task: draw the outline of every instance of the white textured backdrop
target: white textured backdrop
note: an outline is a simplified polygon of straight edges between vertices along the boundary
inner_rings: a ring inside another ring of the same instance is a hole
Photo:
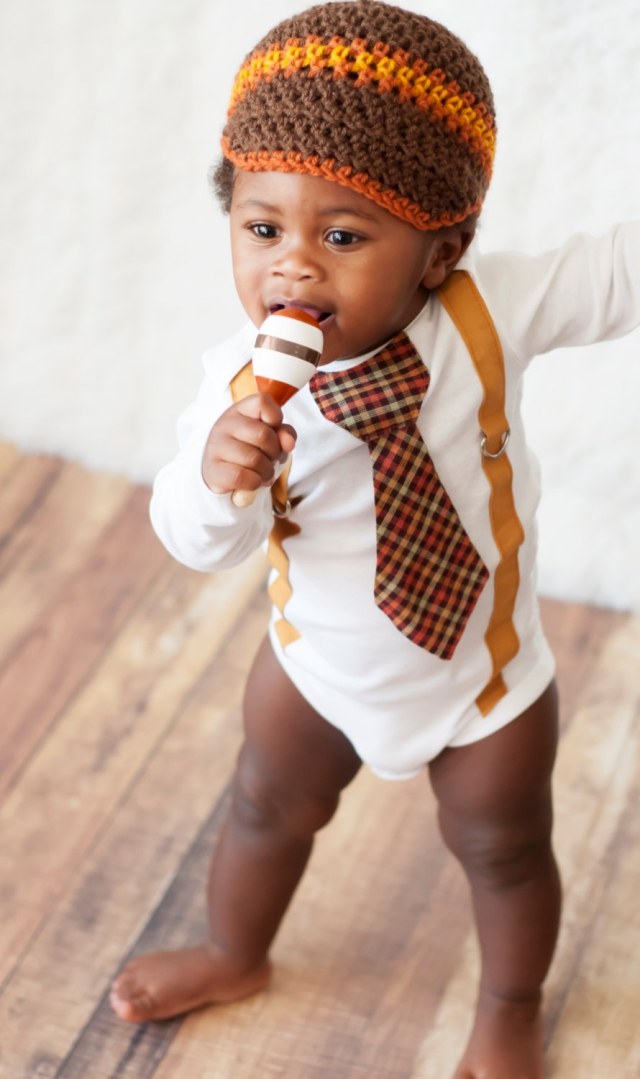
[[[45,450],[146,481],[173,452],[175,418],[197,389],[203,348],[236,328],[242,316],[230,279],[226,224],[209,193],[205,175],[216,154],[231,80],[241,58],[271,24],[304,6],[304,0],[108,0],[2,0],[0,7],[0,99],[3,111],[0,145],[0,436],[28,450]],[[500,132],[496,174],[484,213],[482,246],[543,250],[577,229],[598,233],[619,218],[640,216],[640,18],[635,0],[491,0],[407,1],[405,5],[448,23],[480,55],[495,88]],[[530,437],[541,459],[545,492],[541,509],[541,589],[549,595],[640,609],[639,333],[620,343],[540,358],[528,376],[525,406]]]

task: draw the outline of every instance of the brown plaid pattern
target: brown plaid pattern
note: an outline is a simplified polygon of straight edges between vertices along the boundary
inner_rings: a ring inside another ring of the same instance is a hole
[[[431,377],[408,337],[402,332],[375,356],[347,371],[335,373],[318,370],[310,383],[312,394],[324,416],[366,443],[372,460],[377,536],[377,563],[374,593],[377,605],[411,641],[440,658],[449,659],[453,655],[489,574],[463,527],[453,505],[439,479],[426,446],[416,425],[422,403]]]

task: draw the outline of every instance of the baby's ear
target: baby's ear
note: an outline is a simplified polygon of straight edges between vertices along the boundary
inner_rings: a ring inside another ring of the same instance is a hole
[[[471,242],[475,233],[476,219],[471,219],[459,225],[442,228],[433,234],[432,241],[428,254],[426,269],[421,282],[426,288],[433,289],[442,285],[457,264]]]

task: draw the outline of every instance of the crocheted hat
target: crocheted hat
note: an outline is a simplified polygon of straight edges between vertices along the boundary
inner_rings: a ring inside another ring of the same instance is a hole
[[[361,193],[418,229],[432,229],[461,222],[480,208],[490,180],[495,149],[494,105],[489,82],[479,62],[460,39],[432,19],[377,0],[342,0],[317,5],[280,23],[260,41],[244,62],[235,80],[222,141],[223,154],[240,170],[304,173],[333,180]]]

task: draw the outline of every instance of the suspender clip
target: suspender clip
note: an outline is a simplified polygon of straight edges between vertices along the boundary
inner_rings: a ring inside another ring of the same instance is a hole
[[[283,503],[274,499],[272,501],[272,505],[273,515],[278,519],[285,519],[289,517],[292,508],[290,499],[287,498],[285,502]]]
[[[499,449],[495,452],[490,452],[487,447],[488,436],[481,430],[481,436],[480,446],[483,457],[493,460],[500,458],[506,450],[510,439],[510,428],[508,428],[502,433],[500,445]]]

